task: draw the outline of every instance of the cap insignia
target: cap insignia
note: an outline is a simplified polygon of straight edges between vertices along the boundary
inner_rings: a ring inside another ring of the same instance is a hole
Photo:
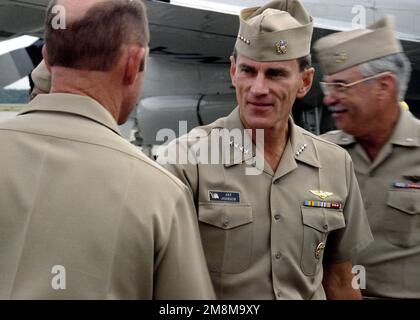
[[[288,45],[286,41],[282,40],[278,41],[280,42],[275,43],[275,48],[277,53],[282,55],[287,53]]]
[[[348,58],[346,53],[342,52],[343,53],[339,53],[337,52],[334,56],[336,63],[341,63],[345,62]]]

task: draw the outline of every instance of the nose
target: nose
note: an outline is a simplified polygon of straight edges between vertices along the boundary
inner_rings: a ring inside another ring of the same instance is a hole
[[[324,96],[323,101],[324,104],[328,106],[332,106],[337,104],[338,103],[338,99],[332,94],[331,93],[329,94]]]
[[[269,90],[267,85],[264,73],[260,72],[259,72],[253,82],[251,88],[251,94],[256,95],[254,96],[259,96],[268,94]]]

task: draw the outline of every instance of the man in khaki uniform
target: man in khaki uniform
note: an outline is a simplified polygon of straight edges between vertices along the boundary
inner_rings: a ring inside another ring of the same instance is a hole
[[[138,99],[143,76],[149,35],[144,5],[138,0],[86,1],[65,0],[57,2],[66,8],[67,26],[66,30],[56,30],[51,26],[53,1],[48,8],[46,24],[46,43],[44,58],[52,73],[52,93],[39,95],[15,119],[0,123],[0,143],[2,147],[0,158],[0,299],[212,299],[214,294],[203,254],[192,200],[187,188],[176,178],[155,164],[120,136],[117,124],[123,123]],[[90,34],[88,30],[97,30],[96,34]]]
[[[244,9],[240,15],[240,28],[234,55],[231,59],[231,75],[239,106],[228,117],[219,119],[210,125],[195,129],[186,136],[172,142],[157,160],[188,185],[194,196],[205,254],[217,297],[223,299],[360,299],[360,291],[352,288],[352,257],[372,240],[350,157],[344,150],[315,136],[296,126],[289,114],[296,98],[305,96],[311,87],[314,69],[310,67],[310,45],[313,28],[312,19],[298,1],[273,1],[262,7]]]
[[[420,122],[408,111],[400,107],[398,100],[403,100],[410,75],[410,65],[395,35],[392,17],[385,17],[379,21],[363,30],[358,30],[336,33],[321,39],[316,43],[315,48],[325,75],[325,83],[321,83],[325,94],[324,103],[328,105],[337,126],[341,130],[324,134],[324,138],[342,146],[350,153],[362,194],[375,241],[357,257],[356,263],[366,268],[366,289],[362,294],[368,297],[391,298],[420,298],[420,137]]]

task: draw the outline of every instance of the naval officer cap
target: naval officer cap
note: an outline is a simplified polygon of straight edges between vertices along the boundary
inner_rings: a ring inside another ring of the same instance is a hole
[[[313,47],[322,70],[326,74],[332,74],[357,65],[392,54],[402,52],[402,48],[400,43],[395,34],[394,19],[390,16],[386,16],[364,29],[359,29],[334,33],[318,40]]]
[[[51,76],[45,64],[44,60],[42,60],[40,64],[32,71],[31,76],[32,80],[37,88],[46,93],[50,93],[51,81]]]
[[[279,0],[272,1],[263,6],[244,9],[240,12],[240,25],[239,32],[235,47],[237,52],[251,59],[258,61],[278,61],[295,59],[306,56],[310,53],[310,47],[313,30],[313,20],[302,5],[298,0]]]

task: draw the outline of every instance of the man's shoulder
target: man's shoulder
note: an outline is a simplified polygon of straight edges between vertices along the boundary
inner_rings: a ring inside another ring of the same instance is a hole
[[[198,141],[198,140],[210,138],[211,136],[212,131],[225,129],[225,121],[226,117],[222,117],[209,124],[197,127],[193,129],[186,135],[180,137],[179,140]]]
[[[354,142],[354,138],[341,130],[333,130],[320,135],[321,139],[325,140],[337,145],[341,146],[345,146]]]
[[[26,135],[28,140],[42,148],[45,144],[41,142],[47,139],[52,146],[63,143],[61,142],[74,144],[73,150],[80,150],[77,148],[82,148],[87,151],[89,156],[95,158],[100,158],[104,161],[109,158],[119,162],[121,170],[127,169],[136,177],[143,186],[160,184],[164,190],[184,189],[183,185],[176,177],[149,158],[138,148],[108,128],[97,124],[88,119],[74,117],[72,118],[74,126],[70,129],[64,129],[62,123],[53,118],[51,120],[52,115],[47,113],[43,115],[41,119],[35,118],[30,114],[25,117],[16,117],[0,122],[0,130],[5,139],[10,143],[20,143],[11,136],[4,136],[13,132]],[[54,123],[47,127],[47,120],[50,120]]]
[[[225,129],[225,121],[226,117],[222,117],[209,124],[193,128],[191,131],[173,140],[165,147],[160,150],[168,150],[172,148],[181,146],[189,149],[192,145],[196,145],[198,143],[207,143],[212,136],[212,132],[216,130],[221,130]]]
[[[121,146],[119,150],[134,161],[132,170],[134,175],[138,180],[138,183],[142,185],[142,189],[146,186],[148,188],[152,186],[158,186],[162,193],[172,190],[177,193],[181,193],[186,189],[183,183],[171,173],[156,162],[148,157],[137,147],[125,140],[125,146]]]
[[[405,115],[406,122],[410,124],[408,127],[414,131],[409,133],[412,134],[418,137],[420,134],[420,119],[416,118],[410,111],[406,110],[404,115]]]
[[[326,132],[320,135],[319,137],[325,140],[329,140],[327,141],[333,140],[339,138],[340,138],[345,135],[343,131],[341,130],[332,130],[327,132]]]
[[[344,168],[344,170],[347,170],[349,162],[352,161],[350,156],[347,150],[341,146],[331,141],[315,135],[301,128],[300,128],[302,136],[308,146],[307,150],[313,152],[319,163],[321,167],[328,168]]]
[[[143,176],[145,180],[141,181],[142,185],[145,186],[152,184],[159,185],[162,190],[167,189],[174,188],[181,192],[186,189],[185,185],[175,176],[166,169],[148,157],[139,150],[131,155],[136,158],[136,162],[140,165],[137,168],[137,173]]]
[[[316,148],[320,153],[321,157],[322,156],[322,152],[326,150],[333,151],[340,153],[345,152],[345,151],[338,143],[334,142],[342,137],[339,132],[338,130],[329,132],[328,134],[331,134],[331,138],[330,136],[325,136],[325,134],[321,135],[322,136],[317,136],[312,133],[301,128],[299,128],[299,129],[304,137],[308,140],[312,142]]]

